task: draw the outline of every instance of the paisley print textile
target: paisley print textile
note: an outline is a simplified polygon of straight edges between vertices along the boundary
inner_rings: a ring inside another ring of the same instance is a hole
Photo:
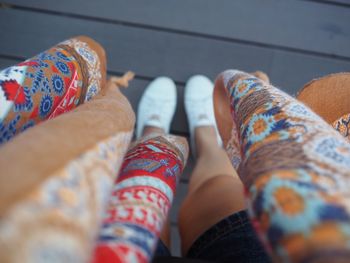
[[[346,138],[350,141],[350,114],[346,114],[333,123],[333,127],[338,131]]]
[[[53,118],[65,112],[72,110],[80,104],[92,98],[101,88],[101,70],[100,59],[96,53],[87,43],[82,40],[77,38],[66,41],[28,60],[17,65],[5,69],[0,72],[0,144],[10,140],[13,136],[42,121]]]
[[[290,262],[308,262],[321,259],[326,261],[347,260],[350,255],[350,187],[350,145],[345,139],[318,116],[301,103],[278,89],[246,73],[239,72],[227,77],[226,86],[231,98],[231,109],[237,126],[242,158],[239,168],[239,174],[246,188],[247,197],[251,217],[268,249],[277,261]]]
[[[95,147],[85,152],[78,158],[72,161],[52,175],[29,193],[24,199],[13,206],[0,221],[0,252],[3,262],[61,262],[72,263],[89,261],[89,251],[92,251],[99,228],[114,180],[131,139],[131,132],[118,134],[98,143]]]

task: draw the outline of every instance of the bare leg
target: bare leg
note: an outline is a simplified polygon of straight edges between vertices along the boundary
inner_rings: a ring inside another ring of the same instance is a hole
[[[144,131],[143,129],[142,135],[143,137],[152,134],[164,135],[165,133],[163,129],[157,127],[149,126],[145,126]]]
[[[195,136],[197,152],[198,156],[196,165],[192,174],[189,186],[189,192],[182,205],[179,212],[179,228],[182,244],[182,252],[185,255],[192,244],[200,235],[220,220],[233,213],[245,209],[245,205],[243,193],[243,186],[237,174],[233,168],[224,150],[218,145],[214,128],[211,126],[205,126],[201,127],[197,127],[195,131]]]
[[[350,149],[349,144],[325,122],[308,108],[293,98],[269,84],[246,73],[234,70],[229,70],[224,72],[217,78],[214,99],[215,108],[227,100],[231,108],[232,121],[238,127],[242,158],[239,167],[239,173],[246,189],[247,205],[249,206],[250,216],[275,262],[349,262],[350,250],[348,244],[350,237],[350,223],[349,199]],[[218,123],[227,118],[225,111],[216,110],[216,119]],[[226,98],[220,95],[226,92]],[[226,130],[220,130],[223,135]]]

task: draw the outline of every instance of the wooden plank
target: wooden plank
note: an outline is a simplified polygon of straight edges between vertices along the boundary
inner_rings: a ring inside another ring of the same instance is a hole
[[[162,75],[166,75],[179,82],[185,82],[191,75],[200,73],[213,78],[224,69],[238,66],[242,69],[247,71],[259,69],[269,72],[272,55],[272,50],[260,47],[254,47],[223,41],[170,33],[130,27],[126,26],[53,15],[12,9],[0,9],[0,22],[5,26],[0,28],[2,39],[0,46],[1,53],[16,56],[29,57],[67,38],[77,35],[88,35],[95,39],[105,47],[108,57],[108,69],[117,72],[123,72],[130,69],[135,71],[139,75],[151,78]]]
[[[188,127],[187,120],[182,100],[183,102],[184,87],[181,85],[177,85],[178,97],[178,104],[171,127],[171,132],[176,134],[181,133],[181,134],[188,133]],[[122,89],[123,94],[128,98],[136,114],[137,113],[138,105],[140,99],[142,95],[144,90],[150,82],[136,78],[136,79],[132,81],[127,89]]]
[[[20,62],[19,60],[7,58],[0,57],[0,70],[4,69],[8,67],[16,64]]]
[[[181,182],[178,186],[172,208],[171,208],[169,216],[170,216],[171,232],[171,252],[173,256],[180,256],[181,254],[181,242],[180,237],[177,226],[178,222],[177,217],[178,219],[178,214],[180,206],[184,199],[187,194],[188,188],[188,184],[183,182]]]
[[[0,31],[3,36],[0,46],[2,53],[28,57],[70,36],[81,34],[86,34],[91,36],[101,43],[107,50],[110,71],[121,72],[130,69],[134,70],[137,74],[151,78],[161,75],[167,75],[181,83],[185,82],[188,77],[197,73],[205,74],[214,79],[217,73],[227,68],[237,68],[248,71],[260,69],[268,73],[283,70],[287,72],[294,72],[295,76],[302,75],[309,71],[307,77],[312,78],[318,75],[318,65],[322,60],[325,68],[329,66],[333,70],[332,64],[336,64],[339,71],[350,71],[349,62],[335,59],[320,59],[314,56],[286,51],[278,51],[262,47],[258,48],[222,41],[181,35],[110,24],[99,22],[83,21],[79,19],[17,10],[6,10],[2,9],[0,19],[8,27],[1,27]],[[293,82],[284,81],[277,84],[292,93],[297,92],[295,83],[297,76]],[[285,57],[297,57],[301,63],[296,65],[288,63]],[[48,21],[43,24],[39,21]],[[31,43],[26,46],[22,43]],[[28,25],[23,28],[23,24]]]
[[[258,0],[238,0],[234,1],[228,0],[194,0],[190,1],[172,0],[165,1],[161,0],[146,1],[132,0],[125,1],[119,0],[88,1],[84,0],[69,1],[71,0],[51,1],[39,0],[35,1],[19,0],[8,0],[4,2],[21,6],[56,12],[86,16],[130,23],[137,25],[153,27],[160,29],[169,29],[226,38],[227,39],[252,42],[250,43],[276,46],[340,56],[350,58],[350,51],[349,47],[350,41],[350,9],[341,6],[327,5],[315,2],[300,1]],[[348,0],[337,0],[344,2]]]
[[[341,5],[345,7],[350,7],[350,0],[305,0],[308,1],[313,1],[326,4],[332,4]]]
[[[350,1],[348,0],[326,0],[322,2],[331,2],[339,4],[344,4],[342,5],[350,6]]]
[[[82,34],[89,35],[101,43],[106,49],[108,56],[108,70],[115,72],[123,72],[131,69],[138,75],[145,76],[150,79],[162,75],[169,76],[181,84],[185,82],[191,75],[199,73],[207,75],[213,79],[220,72],[225,69],[238,66],[244,70],[254,70],[259,68],[269,73],[269,65],[272,58],[272,51],[264,48],[246,46],[239,44],[163,32],[92,21],[19,10],[7,9],[0,9],[0,22],[7,27],[0,27],[0,33],[2,37],[0,44],[1,53],[14,56],[30,57],[51,46],[69,37]],[[187,123],[183,106],[183,86],[179,86],[179,103],[172,129],[176,132],[187,133]],[[137,87],[127,90],[133,105],[136,106],[142,90],[146,86],[146,82]]]
[[[269,48],[249,46],[212,39],[150,30],[100,22],[84,20],[73,18],[27,11],[8,9],[0,9],[0,22],[7,27],[0,27],[2,38],[0,45],[1,53],[11,56],[29,57],[64,39],[75,35],[84,34],[91,36],[101,43],[106,49],[108,56],[108,69],[113,72],[123,72],[130,69],[135,71],[139,76],[145,76],[149,79],[162,75],[170,76],[179,83],[178,108],[172,130],[176,132],[187,133],[187,122],[183,107],[183,84],[190,75],[200,73],[206,75],[213,79],[221,71],[228,68],[237,68],[248,71],[259,69],[272,74],[272,81],[277,83],[288,92],[295,93],[303,83],[305,78],[310,79],[318,76],[320,64],[324,66],[324,71],[350,71],[350,62],[334,59],[321,59],[317,57],[285,51],[277,51]],[[139,82],[136,86],[126,91],[135,108],[145,86],[148,82]],[[289,60],[298,62],[289,64]],[[304,79],[298,77],[304,75]]]
[[[170,248],[171,254],[172,256],[176,256],[180,257],[181,255],[181,241],[178,229],[176,225],[171,225],[170,231],[171,233],[171,243]]]
[[[275,53],[271,68],[270,79],[275,86],[284,88],[283,90],[291,94],[296,94],[305,84],[313,79],[321,77],[331,73],[344,72],[350,72],[350,63],[332,59],[319,57],[311,55],[303,55],[287,52],[275,51]]]

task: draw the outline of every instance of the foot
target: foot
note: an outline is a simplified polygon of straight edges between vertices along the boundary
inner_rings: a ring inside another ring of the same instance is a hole
[[[221,139],[218,132],[216,123],[215,119],[213,103],[213,95],[214,85],[206,76],[197,75],[192,77],[187,81],[185,89],[185,108],[188,120],[191,138],[191,145],[192,151],[195,155],[196,151],[195,144],[195,129],[201,127],[207,126],[211,126],[215,129],[217,141],[220,146],[222,145]]]
[[[170,125],[174,115],[176,107],[177,99],[176,87],[174,82],[170,78],[166,77],[158,77],[150,83],[144,92],[142,97],[139,103],[137,116],[136,137],[139,138],[145,133],[149,134],[150,127],[152,127],[151,130],[155,131],[159,130],[163,133],[169,133]]]

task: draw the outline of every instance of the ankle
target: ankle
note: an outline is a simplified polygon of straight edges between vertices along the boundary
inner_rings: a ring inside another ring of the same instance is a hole
[[[198,156],[221,149],[220,144],[219,146],[217,139],[217,135],[214,126],[200,126],[195,129],[195,138],[196,148]]]
[[[142,136],[146,136],[152,134],[157,134],[161,135],[165,134],[165,132],[162,128],[151,126],[145,126],[142,133]]]

